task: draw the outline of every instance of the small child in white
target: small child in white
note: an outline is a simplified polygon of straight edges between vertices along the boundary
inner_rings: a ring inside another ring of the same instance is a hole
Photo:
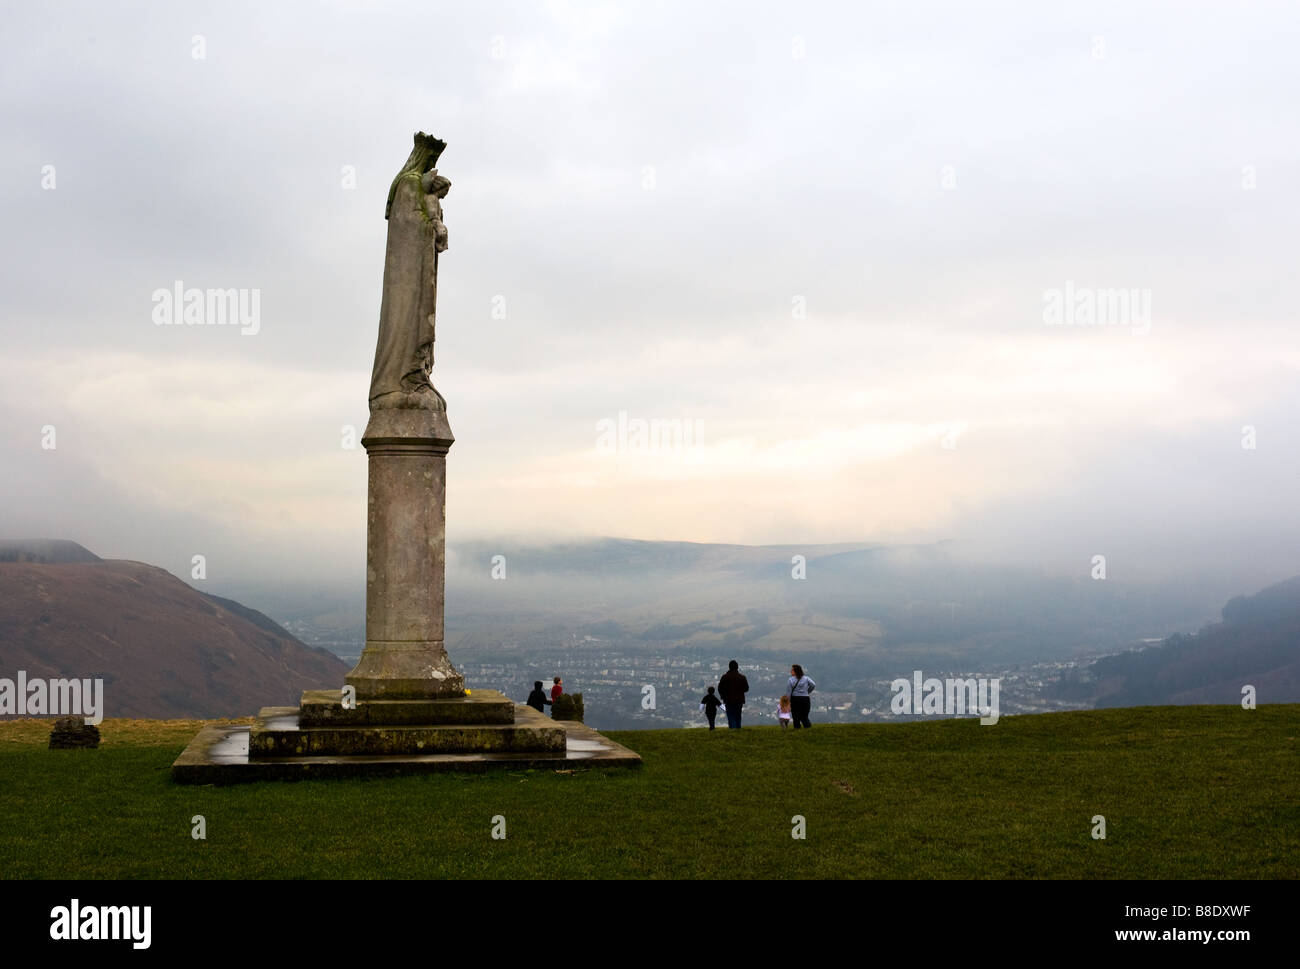
[[[777,714],[782,730],[788,729],[792,721],[791,704],[789,695],[782,695],[779,700]]]

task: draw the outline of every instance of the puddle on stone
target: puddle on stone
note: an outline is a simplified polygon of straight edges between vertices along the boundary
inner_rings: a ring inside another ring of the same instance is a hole
[[[248,761],[249,745],[249,733],[248,728],[229,731],[219,740],[211,745],[207,753],[207,758],[214,761],[235,762],[244,762]]]

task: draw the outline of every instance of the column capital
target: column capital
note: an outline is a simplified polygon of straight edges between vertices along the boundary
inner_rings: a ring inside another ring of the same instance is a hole
[[[394,408],[373,411],[363,434],[361,444],[369,451],[376,447],[386,447],[432,449],[445,453],[454,441],[445,410]]]

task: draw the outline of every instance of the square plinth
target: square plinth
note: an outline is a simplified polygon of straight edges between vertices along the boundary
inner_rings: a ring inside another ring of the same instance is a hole
[[[299,727],[371,725],[487,724],[508,725],[515,723],[515,704],[497,690],[477,690],[468,696],[444,699],[384,700],[356,700],[351,707],[344,707],[342,690],[311,690],[303,692],[299,712]]]

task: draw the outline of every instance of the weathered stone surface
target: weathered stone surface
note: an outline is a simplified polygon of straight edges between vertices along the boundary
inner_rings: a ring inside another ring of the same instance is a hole
[[[343,707],[341,690],[303,691],[299,715],[300,727],[354,725],[449,724],[511,724],[515,722],[515,704],[497,690],[476,690],[470,695],[457,698],[402,700],[361,700],[350,709]]]
[[[446,454],[454,439],[446,416],[446,402],[430,382],[434,353],[438,254],[447,248],[447,230],[442,220],[441,202],[452,184],[434,168],[446,143],[417,131],[411,153],[390,187],[385,213],[388,229],[379,327],[369,400],[371,418],[362,439],[369,461],[367,556],[366,645],[358,664],[345,679],[361,700],[448,698],[464,695],[464,679],[448,659],[444,644],[445,520]]]
[[[367,555],[366,645],[357,666],[344,680],[356,688],[358,699],[409,699],[462,696],[465,680],[450,662],[444,647],[445,525],[446,454],[452,438],[444,413],[421,410],[376,411],[362,439],[369,456]]]
[[[55,723],[50,735],[49,749],[96,749],[100,742],[100,733],[97,726],[84,724],[84,718],[72,717],[60,717]]]
[[[388,227],[378,336],[369,397],[371,412],[388,407],[445,409],[445,402],[430,383],[435,331],[438,254],[447,248],[448,232],[443,220],[441,201],[448,193],[451,183],[434,168],[446,144],[422,132],[415,133],[412,152],[391,184],[385,211]]]
[[[386,446],[394,446],[400,454],[403,449],[428,449],[445,454],[454,441],[445,410],[386,409],[373,412],[362,436],[362,443],[370,453],[382,452]]]
[[[326,779],[361,776],[379,777],[452,771],[479,772],[503,769],[534,770],[631,768],[641,766],[641,756],[579,723],[571,721],[557,724],[567,732],[565,752],[457,754],[425,754],[404,756],[304,757],[249,758],[249,726],[205,726],[172,765],[173,781],[188,784],[224,784],[276,780]]]
[[[290,707],[270,707],[262,709],[250,732],[250,757],[367,755],[377,756],[442,753],[564,752],[565,734],[564,729],[528,707],[512,724],[349,725],[305,727],[300,724],[298,708]]]

